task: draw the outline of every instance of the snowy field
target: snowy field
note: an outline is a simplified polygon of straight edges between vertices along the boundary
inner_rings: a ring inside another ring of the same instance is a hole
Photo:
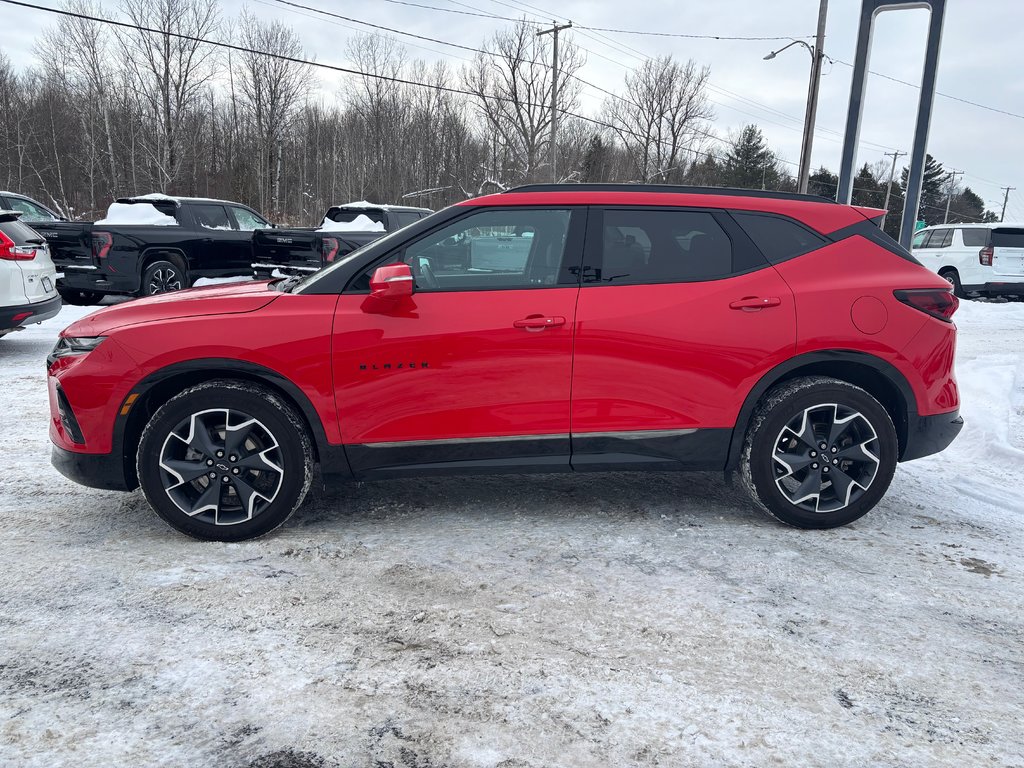
[[[762,516],[718,475],[604,475],[389,481],[316,494],[289,524],[264,540],[242,544],[199,543],[175,534],[149,510],[141,495],[87,490],[64,480],[49,466],[44,358],[61,328],[86,311],[69,306],[56,319],[0,340],[4,455],[0,491],[0,766],[318,766],[543,768],[559,766],[1023,766],[1024,755],[1024,303],[966,303],[961,307],[958,367],[967,426],[951,450],[899,468],[891,491],[876,510],[849,528],[820,532],[788,529]]]

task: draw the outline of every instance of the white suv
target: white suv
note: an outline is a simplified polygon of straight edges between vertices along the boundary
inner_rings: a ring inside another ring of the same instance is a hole
[[[56,315],[60,310],[62,303],[56,289],[56,273],[44,238],[27,225],[17,219],[22,215],[20,211],[0,210],[0,337],[20,328],[27,324],[40,322]]]
[[[1024,224],[987,223],[983,224],[953,224],[932,226],[915,233],[912,245],[914,256],[924,265],[944,278],[953,286],[955,294],[960,298],[976,293],[987,296],[1008,295],[1024,296]]]

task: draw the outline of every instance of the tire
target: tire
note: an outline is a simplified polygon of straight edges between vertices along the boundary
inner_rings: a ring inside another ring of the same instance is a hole
[[[137,455],[137,474],[144,494],[157,515],[178,531],[198,539],[221,541],[241,541],[265,535],[285,522],[301,504],[309,488],[313,472],[313,451],[307,428],[296,410],[274,390],[248,382],[216,380],[195,385],[169,400],[155,412],[142,433]]]
[[[58,292],[62,299],[63,303],[78,306],[89,306],[99,304],[105,295],[103,292],[65,288],[58,288]]]
[[[947,269],[940,273],[940,276],[952,285],[954,295],[960,299],[965,299],[967,297],[964,291],[957,271],[952,269]]]
[[[139,296],[151,296],[184,289],[189,287],[189,281],[186,273],[179,264],[165,259],[161,259],[148,264],[143,273]]]
[[[845,525],[859,519],[876,505],[891,484],[898,457],[898,441],[892,419],[883,406],[865,390],[841,380],[820,376],[790,380],[769,391],[757,406],[745,439],[739,471],[754,502],[783,523],[804,529],[826,529]],[[822,444],[830,460],[821,462]],[[812,441],[801,439],[812,435]]]

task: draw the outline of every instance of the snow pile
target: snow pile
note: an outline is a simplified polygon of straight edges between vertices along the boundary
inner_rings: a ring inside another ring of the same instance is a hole
[[[94,223],[101,226],[120,225],[176,226],[179,222],[172,216],[168,216],[149,203],[121,203],[115,202],[109,206],[106,217]]]
[[[360,214],[351,221],[345,222],[337,222],[325,217],[320,228],[316,231],[323,232],[384,232],[386,227],[380,222],[374,221],[364,214]]]
[[[900,465],[886,498],[861,521],[835,531],[798,531],[770,521],[716,473],[594,474],[395,479],[314,492],[294,518],[271,536],[238,544],[197,543],[173,532],[150,511],[143,496],[82,488],[62,478],[49,465],[47,390],[43,362],[61,328],[93,308],[65,307],[58,317],[2,339],[5,452],[0,481],[0,621],[0,765],[427,766],[470,768],[565,766],[1020,766],[1024,678],[1024,460],[1024,305],[965,302],[955,318],[960,329],[957,363],[966,426],[954,445],[939,455]]]

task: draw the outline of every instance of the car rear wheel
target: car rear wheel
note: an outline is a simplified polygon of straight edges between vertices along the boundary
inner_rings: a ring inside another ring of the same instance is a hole
[[[150,296],[184,289],[188,287],[187,277],[179,265],[167,260],[158,260],[148,265],[144,271],[140,291],[140,296]]]
[[[95,291],[66,288],[58,288],[58,292],[64,303],[77,306],[89,306],[99,304],[105,294]]]
[[[789,381],[770,391],[759,404],[747,433],[742,455],[741,474],[754,501],[780,521],[801,528],[823,529],[845,525],[863,516],[879,502],[891,483],[898,456],[898,442],[892,420],[883,406],[865,390],[843,381],[825,377],[807,377]]]
[[[954,295],[958,298],[962,299],[966,297],[957,271],[953,269],[948,269],[941,272],[940,276],[952,285]]]
[[[175,529],[201,540],[238,541],[262,536],[284,523],[302,502],[310,486],[313,466],[312,447],[305,425],[293,407],[272,390],[247,382],[220,380],[195,385],[158,408],[143,432],[137,455],[137,474],[146,498],[157,514]]]

